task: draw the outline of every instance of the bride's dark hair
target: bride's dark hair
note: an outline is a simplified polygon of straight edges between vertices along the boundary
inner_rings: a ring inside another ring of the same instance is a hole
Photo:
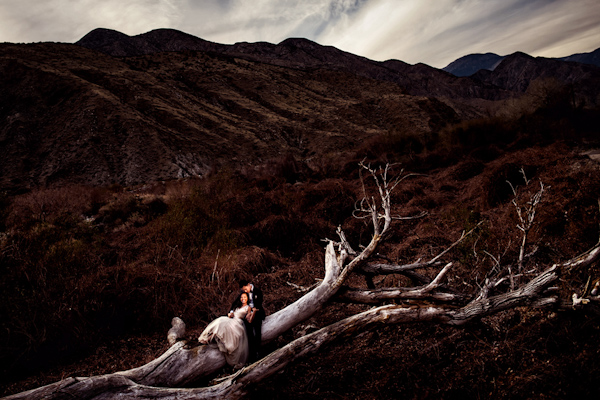
[[[233,303],[232,308],[234,310],[238,308],[242,307],[241,296],[243,294],[247,296],[247,297],[249,301],[249,297],[247,293],[243,291],[240,291],[236,299]]]

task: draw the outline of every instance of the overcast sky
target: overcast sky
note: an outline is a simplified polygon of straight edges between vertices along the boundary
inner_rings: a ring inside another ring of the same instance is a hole
[[[420,62],[439,68],[466,54],[491,52],[505,56],[520,50],[534,56],[557,57],[596,50],[600,45],[600,0],[288,0],[0,0],[0,42],[26,43],[43,41],[75,42],[92,30],[99,27],[113,29],[133,36],[159,28],[173,28],[213,42],[229,44],[242,41],[278,43],[289,37],[302,37],[376,60],[398,59],[413,64]]]

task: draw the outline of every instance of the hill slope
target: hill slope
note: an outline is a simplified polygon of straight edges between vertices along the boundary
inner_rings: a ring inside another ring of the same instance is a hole
[[[133,37],[99,28],[82,38],[77,45],[46,43],[26,45],[1,44],[0,69],[4,97],[0,101],[0,145],[6,155],[0,160],[1,186],[10,191],[45,185],[76,182],[98,185],[117,183],[129,185],[141,182],[202,175],[225,164],[253,166],[289,153],[298,160],[313,160],[348,151],[377,136],[399,133],[418,136],[438,132],[445,125],[487,114],[496,107],[493,102],[521,95],[533,79],[551,77],[572,85],[589,106],[596,103],[599,71],[594,67],[552,60],[542,60],[516,54],[506,58],[495,71],[463,79],[422,64],[411,65],[395,60],[377,62],[303,39],[288,39],[279,44],[259,43],[215,44],[174,30],[162,29]]]
[[[353,148],[368,138],[393,130],[420,133],[430,132],[457,118],[455,111],[438,101],[403,94],[403,89],[389,82],[377,81],[339,71],[294,69],[201,52],[159,53],[147,56],[119,59],[77,46],[64,44],[39,44],[35,45],[2,45],[0,64],[4,90],[1,106],[0,143],[5,155],[0,161],[1,187],[15,189],[70,181],[98,185],[114,183],[128,184],[199,175],[230,161],[251,165],[289,153],[299,157],[324,156]]]

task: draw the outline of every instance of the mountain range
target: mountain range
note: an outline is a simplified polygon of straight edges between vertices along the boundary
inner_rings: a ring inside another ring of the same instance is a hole
[[[466,78],[422,64],[410,65],[398,60],[378,62],[304,39],[290,38],[278,44],[258,43],[217,44],[172,29],[161,29],[135,36],[105,29],[95,29],[76,43],[0,44],[0,83],[3,93],[0,103],[0,146],[2,150],[0,186],[9,191],[20,191],[35,187],[77,182],[95,185],[117,184],[130,185],[150,181],[202,175],[221,166],[235,163],[253,168],[285,153],[309,165],[330,156],[360,151],[360,145],[377,136],[399,133],[425,135],[440,131],[444,126],[487,115],[505,100],[523,96],[531,82],[543,78],[551,78],[571,86],[578,101],[589,106],[597,105],[600,71],[597,66],[554,59],[534,58],[520,52],[504,57],[492,71],[482,70]]]
[[[488,70],[493,71],[505,57],[492,53],[487,53],[483,54],[470,54],[462,57],[454,61],[442,69],[456,76],[470,76],[481,70]],[[587,53],[580,53],[560,58],[550,58],[550,60],[554,60],[574,62],[593,65],[600,66],[600,47],[594,51]]]

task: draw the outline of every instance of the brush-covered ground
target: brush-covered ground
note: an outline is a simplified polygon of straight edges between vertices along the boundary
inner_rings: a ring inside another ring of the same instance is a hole
[[[324,238],[334,239],[336,226],[341,226],[354,246],[367,244],[372,231],[366,221],[353,218],[352,211],[363,190],[357,163],[365,157],[374,165],[402,161],[394,170],[419,174],[403,181],[393,193],[394,214],[405,216],[428,212],[424,219],[398,220],[378,252],[392,262],[405,263],[433,257],[459,238],[461,233],[484,221],[475,234],[444,257],[455,263],[446,283],[457,291],[472,296],[499,259],[502,265],[516,262],[520,235],[510,182],[517,192],[517,202],[524,205],[543,183],[545,190],[527,246],[526,270],[531,274],[590,249],[599,239],[600,164],[586,154],[596,146],[598,113],[570,110],[568,114],[539,111],[513,120],[481,120],[445,129],[434,144],[409,143],[398,133],[372,139],[340,158],[305,163],[283,155],[259,168],[224,168],[205,178],[150,183],[136,187],[64,185],[1,198],[0,278],[0,395],[12,394],[71,376],[90,376],[131,368],[154,359],[167,349],[166,336],[172,317],[179,316],[187,323],[189,339],[194,340],[210,320],[227,312],[239,278],[251,278],[264,289],[267,313],[277,311],[302,295],[294,285],[307,287],[323,276]],[[249,398],[300,399],[449,398],[598,398],[600,313],[597,304],[571,311],[513,309],[458,328],[425,323],[382,327],[329,346],[316,355],[302,359],[256,387]],[[368,307],[333,302],[310,319],[265,348],[265,352],[310,331]],[[582,270],[565,271],[559,285],[562,298],[586,294],[600,275],[598,264]],[[393,275],[374,279],[378,287],[406,285],[404,277]],[[351,283],[365,287],[364,278],[354,276]],[[433,277],[437,271],[429,270],[423,273]]]

